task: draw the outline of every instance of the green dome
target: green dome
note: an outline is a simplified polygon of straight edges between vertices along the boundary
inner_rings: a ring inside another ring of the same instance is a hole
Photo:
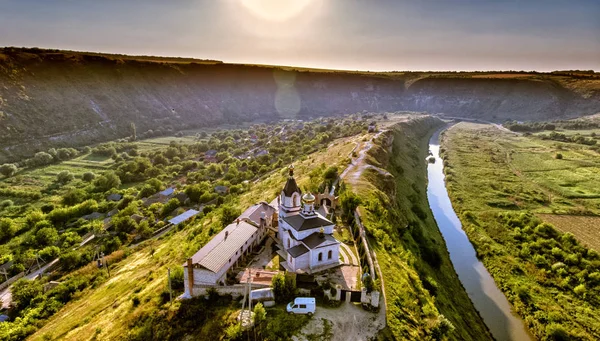
[[[314,202],[316,198],[310,193],[306,193],[303,197],[303,201],[306,203],[312,203]]]

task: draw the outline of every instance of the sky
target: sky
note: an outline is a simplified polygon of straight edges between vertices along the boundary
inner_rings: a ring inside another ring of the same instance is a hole
[[[390,71],[491,70],[530,70],[545,71],[575,69],[600,71],[600,0],[283,0],[0,0],[0,46],[37,47],[126,54],[189,57],[221,60],[225,62],[285,65],[353,70]]]

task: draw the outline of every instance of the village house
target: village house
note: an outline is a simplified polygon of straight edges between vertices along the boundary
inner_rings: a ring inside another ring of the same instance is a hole
[[[184,297],[190,297],[194,292],[189,288],[200,287],[207,287],[221,285],[225,285],[227,278],[227,274],[237,266],[239,261],[243,261],[248,254],[261,244],[277,217],[276,209],[265,202],[261,202],[250,207],[233,222],[216,235],[184,264],[184,280],[185,290]]]

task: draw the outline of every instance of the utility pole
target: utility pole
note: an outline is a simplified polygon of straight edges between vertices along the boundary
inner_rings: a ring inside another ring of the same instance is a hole
[[[172,289],[170,273],[170,268],[168,268],[168,285],[170,297],[170,304],[172,304]]]

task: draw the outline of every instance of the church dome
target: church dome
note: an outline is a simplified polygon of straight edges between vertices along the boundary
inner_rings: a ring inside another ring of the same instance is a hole
[[[305,203],[312,203],[314,202],[316,198],[310,193],[306,193],[302,198]]]

